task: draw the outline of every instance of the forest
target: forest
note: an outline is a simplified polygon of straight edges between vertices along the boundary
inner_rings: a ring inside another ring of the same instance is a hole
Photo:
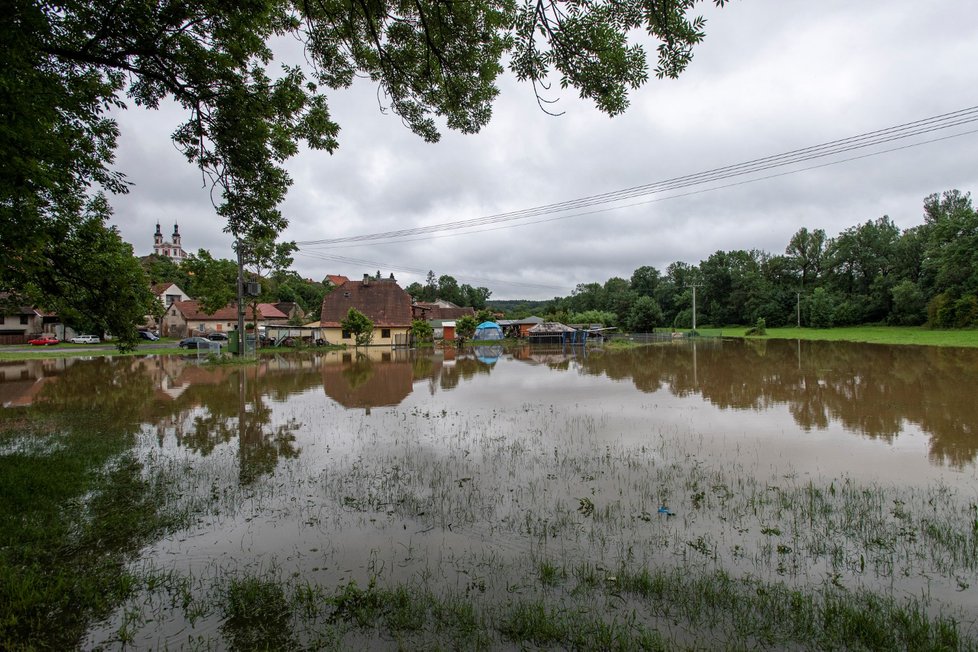
[[[506,311],[508,317],[537,315],[569,323],[600,323],[634,331],[646,331],[655,328],[690,328],[693,322],[693,293],[695,287],[697,325],[755,325],[762,318],[768,326],[798,325],[818,328],[862,324],[927,325],[936,328],[965,328],[978,326],[978,217],[969,193],[951,190],[924,198],[924,223],[902,231],[886,216],[850,227],[831,238],[821,229],[800,228],[789,240],[782,255],[756,250],[718,251],[696,265],[675,261],[662,271],[648,265],[635,269],[629,278],[613,277],[603,282],[580,283],[569,297],[556,297],[548,302],[489,302],[490,308]]]

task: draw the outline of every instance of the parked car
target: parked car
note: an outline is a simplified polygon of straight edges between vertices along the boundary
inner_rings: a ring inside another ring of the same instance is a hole
[[[60,343],[60,340],[54,337],[48,336],[40,336],[40,337],[27,341],[32,346],[45,346],[56,345]]]
[[[81,335],[77,335],[69,339],[70,343],[79,344],[96,344],[100,342],[100,338],[97,335],[83,334]]]
[[[146,340],[153,341],[159,340],[159,337],[151,331],[138,331],[139,337]]]
[[[180,341],[178,346],[182,348],[192,349],[205,348],[209,348],[211,344],[211,341],[203,337],[189,337]]]
[[[225,342],[229,339],[227,333],[217,332],[207,334],[207,340]]]

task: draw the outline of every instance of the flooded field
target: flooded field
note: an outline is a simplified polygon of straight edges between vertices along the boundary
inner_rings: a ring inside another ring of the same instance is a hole
[[[165,508],[183,515],[180,528],[141,550],[131,565],[140,581],[124,604],[90,630],[84,647],[193,648],[517,648],[521,646],[642,649],[745,647],[911,647],[917,636],[936,647],[973,649],[978,621],[978,351],[810,342],[704,340],[623,350],[482,347],[471,350],[334,352],[263,359],[256,366],[200,366],[195,358],[158,357],[17,362],[0,364],[0,399],[6,409],[67,407],[99,415],[114,426],[133,429],[144,474],[167,487]]]

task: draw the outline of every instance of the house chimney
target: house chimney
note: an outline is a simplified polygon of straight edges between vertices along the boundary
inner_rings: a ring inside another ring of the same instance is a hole
[[[365,273],[364,272],[362,285],[367,288],[369,285],[370,278],[369,274]]]

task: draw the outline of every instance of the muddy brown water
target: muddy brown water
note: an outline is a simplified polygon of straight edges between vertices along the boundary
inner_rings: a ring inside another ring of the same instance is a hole
[[[57,405],[97,411],[139,433],[139,451],[151,471],[166,474],[182,504],[197,514],[194,525],[147,548],[136,563],[192,578],[200,601],[231,574],[272,572],[329,586],[376,577],[478,595],[510,595],[542,559],[569,566],[584,561],[611,568],[623,561],[711,566],[811,586],[832,580],[897,595],[918,595],[923,588],[943,604],[978,614],[976,564],[965,560],[926,561],[911,549],[873,556],[860,548],[856,534],[828,550],[818,541],[826,532],[797,531],[774,552],[770,532],[794,528],[765,496],[777,490],[785,501],[808,486],[869,486],[899,493],[897,502],[947,500],[951,522],[978,504],[978,350],[880,346],[843,343],[705,340],[617,351],[552,347],[478,347],[468,350],[335,352],[264,359],[254,367],[208,367],[187,356],[0,363],[0,400],[4,407]],[[154,611],[137,630],[143,644],[179,643],[188,635],[216,635],[220,613],[193,617],[144,596],[133,603]],[[93,630],[90,644],[111,643],[124,617],[123,610]],[[658,518],[662,505],[678,516]]]

